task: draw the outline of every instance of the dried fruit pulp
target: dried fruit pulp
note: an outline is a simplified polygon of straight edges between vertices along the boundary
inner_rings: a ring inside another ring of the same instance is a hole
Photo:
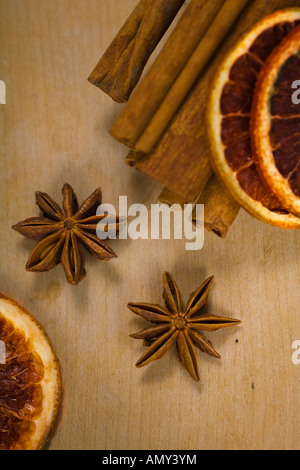
[[[60,376],[58,363],[52,348],[45,333],[32,316],[12,301],[0,295],[0,340],[5,344],[6,356],[5,364],[0,364],[0,450],[34,450],[42,447],[46,441],[50,431],[52,429],[57,412],[60,394]]]
[[[293,100],[293,83],[300,78],[300,26],[289,34],[285,39],[271,54],[259,78],[255,92],[254,99],[251,132],[254,151],[255,162],[260,173],[267,185],[278,197],[284,207],[297,215],[300,215],[300,105]]]
[[[288,213],[278,199],[263,182],[255,166],[250,133],[250,122],[253,99],[258,77],[268,57],[275,47],[296,27],[300,24],[300,9],[292,9],[270,15],[258,24],[245,36],[228,56],[220,68],[213,86],[208,106],[208,131],[212,149],[212,164],[217,174],[231,193],[246,210],[256,217],[268,223],[287,228],[300,228],[300,220]]]

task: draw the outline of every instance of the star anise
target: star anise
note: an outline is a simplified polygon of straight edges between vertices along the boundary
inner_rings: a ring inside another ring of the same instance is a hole
[[[44,217],[38,217],[30,218],[12,227],[25,237],[39,242],[31,254],[26,266],[26,270],[32,272],[42,272],[50,270],[61,262],[68,282],[73,285],[77,285],[86,275],[85,266],[85,257],[81,245],[95,258],[105,261],[118,257],[113,250],[97,236],[96,232],[98,224],[105,218],[103,228],[105,232],[113,230],[117,233],[123,220],[114,217],[110,219],[104,215],[96,215],[97,208],[102,204],[102,192],[100,188],[96,189],[92,195],[79,207],[77,198],[70,184],[65,184],[62,191],[63,195],[63,209],[45,193],[36,192],[36,203],[43,212]]]
[[[210,314],[201,313],[208,300],[209,294],[214,277],[213,276],[208,279],[191,295],[185,308],[183,309],[180,291],[170,273],[164,273],[164,288],[163,297],[165,301],[166,308],[158,305],[143,303],[129,303],[128,308],[134,313],[153,323],[154,325],[130,337],[144,340],[144,345],[150,346],[145,353],[139,360],[135,366],[142,367],[153,361],[161,358],[171,347],[176,342],[177,350],[180,362],[186,369],[195,381],[200,381],[197,357],[195,347],[196,346],[203,352],[216,358],[220,359],[221,357],[215,350],[210,341],[206,340],[198,331],[215,331],[219,329],[233,326],[239,324],[239,320],[228,318],[215,316]]]

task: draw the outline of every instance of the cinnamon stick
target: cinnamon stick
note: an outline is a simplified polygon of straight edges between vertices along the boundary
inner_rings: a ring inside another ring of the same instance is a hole
[[[207,230],[212,232],[221,238],[225,238],[229,229],[238,215],[240,207],[228,194],[221,185],[215,175],[213,175],[205,187],[196,204],[204,204],[204,226]],[[162,191],[158,198],[158,201],[169,206],[176,204],[180,205],[183,210],[187,201],[183,198],[165,187]],[[197,226],[196,210],[193,210],[193,223]]]
[[[188,205],[188,201],[176,194],[166,187],[164,187],[158,198],[158,201],[163,204],[166,204],[170,206],[176,204],[180,205],[183,210],[186,203]]]
[[[225,238],[229,229],[238,215],[240,208],[239,204],[229,195],[221,185],[215,175],[209,180],[196,204],[204,204],[204,225],[207,230],[212,232],[221,238]],[[194,210],[193,221],[197,225],[196,213]]]
[[[190,203],[195,203],[213,173],[210,162],[210,148],[207,141],[205,124],[206,102],[210,85],[215,73],[214,69],[209,69],[201,79],[185,103],[178,112],[174,120],[155,149],[147,155],[140,154],[132,151],[130,152],[131,166],[145,173],[165,186],[175,193],[179,195]]]
[[[136,91],[113,126],[111,132],[113,136],[126,145],[133,146],[147,126],[159,107],[166,94],[186,64],[223,4],[225,0],[191,0],[173,32],[155,62],[139,85]]]
[[[118,102],[123,102],[127,101],[139,80],[145,66],[150,56],[161,39],[171,24],[184,2],[184,0],[141,0],[125,23],[91,74],[88,80],[93,84],[101,89]]]

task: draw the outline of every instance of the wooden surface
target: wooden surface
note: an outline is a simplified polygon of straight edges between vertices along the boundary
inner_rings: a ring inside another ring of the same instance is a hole
[[[60,360],[63,376],[64,396],[57,430],[49,445],[48,449],[151,449],[300,449],[300,367],[292,364],[292,342],[300,339],[299,296],[300,232],[275,229],[257,221],[241,211],[225,242],[206,232],[204,249],[199,252],[186,252],[184,241],[115,241],[110,244],[120,256],[106,265],[89,258],[87,262],[88,277],[76,288],[67,284],[61,267],[42,275],[26,273],[24,267],[34,243],[23,238],[9,228],[14,222],[40,214],[34,203],[35,190],[47,191],[60,203],[62,183],[70,182],[82,201],[99,185],[103,187],[104,201],[117,205],[119,195],[127,195],[129,203],[154,203],[162,187],[145,176],[124,165],[127,149],[109,137],[108,129],[120,110],[119,106],[86,81],[88,76],[137,0],[0,0],[0,77],[7,85],[7,105],[0,105],[0,195],[1,201],[0,290],[13,297],[30,310],[45,327],[52,340]],[[208,312],[240,318],[243,326],[206,335],[223,357],[220,362],[199,352],[201,384],[194,383],[178,363],[175,350],[146,368],[139,370],[133,366],[144,350],[142,343],[128,337],[146,325],[126,309],[127,301],[161,302],[163,270],[172,272],[186,298],[208,275],[215,274],[216,278],[208,308]]]

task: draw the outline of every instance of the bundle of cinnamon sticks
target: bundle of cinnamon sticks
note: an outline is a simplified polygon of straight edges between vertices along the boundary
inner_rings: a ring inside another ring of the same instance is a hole
[[[205,227],[224,239],[240,208],[224,190],[213,174],[210,164],[209,146],[206,140],[204,120],[207,95],[213,77],[222,57],[237,38],[263,16],[285,5],[287,0],[277,0],[270,2],[258,0],[192,0],[183,6],[184,1],[172,0],[140,0],[138,5],[96,67],[89,80],[119,102],[127,101],[138,82],[148,59],[181,8],[183,12],[175,28],[152,66],[144,77],[111,129],[111,135],[130,148],[127,163],[157,180],[165,186],[159,198],[163,203],[205,203]]]

